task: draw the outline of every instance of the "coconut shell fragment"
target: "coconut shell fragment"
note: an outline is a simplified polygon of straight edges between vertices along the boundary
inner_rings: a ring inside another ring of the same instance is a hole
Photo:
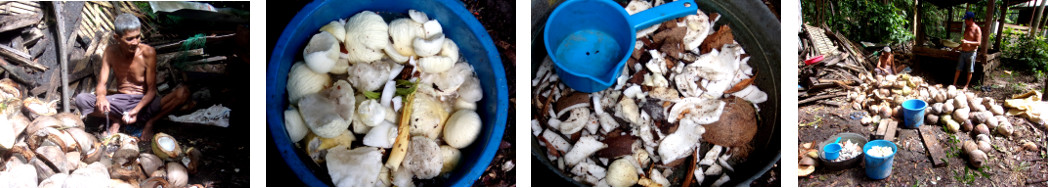
[[[708,53],[714,49],[720,49],[723,45],[727,44],[731,44],[734,40],[731,28],[727,25],[722,25],[717,31],[707,37],[700,47],[700,52],[703,54]]]
[[[599,157],[610,158],[615,158],[620,156],[631,155],[633,152],[632,147],[633,143],[639,138],[631,135],[619,135],[617,134],[613,135],[609,134],[602,142],[607,145],[607,148],[601,149],[594,154]]]
[[[724,111],[718,121],[705,126],[706,132],[701,136],[704,140],[712,144],[733,147],[739,147],[748,146],[757,131],[757,126],[756,111],[753,104],[737,97],[733,97],[726,100]]]

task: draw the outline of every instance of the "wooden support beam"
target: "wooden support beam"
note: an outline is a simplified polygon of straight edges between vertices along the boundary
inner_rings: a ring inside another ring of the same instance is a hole
[[[980,44],[978,51],[978,54],[987,54],[989,47],[990,42],[989,41],[990,31],[993,29],[991,24],[995,23],[995,14],[993,13],[997,10],[994,7],[996,1],[990,0],[985,8],[986,12],[986,19],[984,23],[984,28],[981,29]]]
[[[919,131],[925,147],[933,164],[933,167],[941,167],[946,165],[946,157],[943,151],[942,145],[940,145],[937,139],[933,134],[934,130],[933,126],[920,126]]]

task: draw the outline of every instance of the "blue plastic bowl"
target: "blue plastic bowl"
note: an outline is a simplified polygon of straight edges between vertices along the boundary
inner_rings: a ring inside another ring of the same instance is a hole
[[[839,153],[842,149],[842,148],[841,144],[837,143],[830,143],[832,144],[825,145],[823,149],[824,151],[824,155],[825,159],[830,160],[835,160],[839,157],[840,153]]]
[[[303,48],[313,34],[319,32],[319,28],[333,20],[346,18],[365,10],[406,14],[409,8],[427,13],[431,19],[437,19],[443,26],[445,35],[456,42],[460,49],[460,53],[472,66],[481,83],[484,95],[477,108],[484,125],[478,138],[473,144],[461,150],[463,155],[459,167],[452,171],[448,180],[449,186],[469,186],[480,177],[493,158],[501,142],[508,114],[508,89],[504,70],[498,53],[488,33],[459,0],[359,0],[357,1],[315,1],[305,6],[292,20],[285,29],[274,47],[267,70],[266,110],[268,126],[277,148],[293,172],[305,183],[310,186],[328,186],[329,180],[321,180],[306,164],[314,163],[308,157],[302,156],[291,141],[285,130],[283,112],[288,106],[286,87],[287,75],[292,64],[302,59],[301,54]]]

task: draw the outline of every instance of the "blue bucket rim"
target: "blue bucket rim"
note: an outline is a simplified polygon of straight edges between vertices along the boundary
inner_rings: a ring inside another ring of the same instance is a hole
[[[928,104],[926,101],[918,99],[911,99],[904,101],[901,105],[904,109],[909,110],[916,111],[921,110],[925,110],[923,109],[927,108]],[[909,107],[912,107],[906,104],[911,104],[911,105],[915,102],[920,102],[921,106],[919,109],[915,109]]]
[[[506,82],[505,70],[502,66],[502,62],[494,43],[482,25],[465,7],[461,2],[450,0],[431,0],[445,5],[456,18],[460,18],[467,26],[470,33],[479,34],[476,38],[486,50],[486,56],[492,69],[492,73],[496,80],[496,95],[494,99],[496,106],[494,125],[490,140],[485,143],[475,143],[484,144],[481,155],[473,168],[469,169],[459,180],[449,181],[450,186],[460,187],[470,186],[481,176],[494,157],[501,142],[505,129],[507,118],[504,114],[508,114],[508,86]],[[267,72],[267,93],[266,116],[268,128],[279,152],[286,163],[301,181],[308,186],[331,186],[318,179],[295,152],[292,144],[278,144],[282,142],[290,143],[290,138],[285,132],[275,130],[283,130],[283,109],[280,109],[280,103],[270,103],[271,98],[278,98],[277,94],[283,91],[276,91],[275,82],[273,77],[279,70],[278,63],[269,62]],[[334,1],[312,1],[302,8],[283,30],[276,44],[268,61],[272,61],[278,57],[278,53],[290,44],[289,37],[295,33],[295,28],[301,27],[305,18],[318,8]]]

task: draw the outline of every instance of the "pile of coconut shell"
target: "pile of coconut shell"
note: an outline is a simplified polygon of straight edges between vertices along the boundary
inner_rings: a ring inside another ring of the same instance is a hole
[[[148,148],[139,149],[138,139],[121,133],[104,138],[85,131],[85,125],[80,115],[66,112],[56,113],[54,102],[43,102],[33,97],[21,98],[21,89],[9,79],[2,79],[0,83],[0,187],[61,187],[65,186],[156,187],[187,187],[188,175],[194,173],[202,156],[199,150],[190,147],[183,151],[174,138],[164,133],[159,133],[154,136],[152,151]]]
[[[847,93],[853,108],[866,111],[870,113],[860,121],[865,125],[872,125],[883,119],[891,118],[902,121],[902,113],[901,104],[905,101],[911,99],[919,99],[925,101],[928,105],[925,110],[925,125],[941,125],[949,132],[959,132],[970,133],[974,141],[968,141],[961,144],[973,165],[979,167],[986,158],[986,153],[992,149],[990,139],[994,134],[1005,137],[1011,137],[1015,130],[1012,124],[1008,121],[1005,109],[992,98],[986,97],[978,97],[972,92],[960,90],[951,85],[946,87],[939,84],[929,85],[920,77],[903,74],[886,76],[866,74],[861,76],[865,83],[853,88]]]

